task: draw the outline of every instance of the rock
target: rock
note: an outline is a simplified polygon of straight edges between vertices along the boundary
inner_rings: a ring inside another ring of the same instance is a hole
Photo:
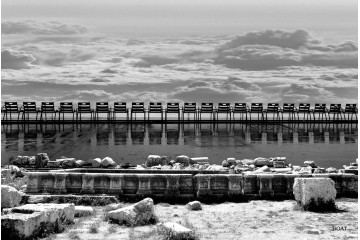
[[[250,159],[245,159],[240,161],[243,163],[241,164],[246,165],[253,165],[254,164],[254,160]]]
[[[314,172],[312,173],[317,174],[327,173],[325,172],[327,171],[323,168],[315,168]]]
[[[99,158],[94,158],[96,159],[92,159],[91,162],[92,163],[92,167],[97,168],[101,167],[101,159]]]
[[[180,163],[184,165],[184,166],[188,166],[189,164],[190,158],[188,156],[184,155],[180,155],[178,156],[177,156],[175,160],[177,162],[175,163]]]
[[[10,165],[15,165],[19,166],[24,165],[29,165],[29,160],[30,158],[26,156],[12,156],[14,157],[10,157],[9,162]]]
[[[235,158],[227,158],[227,162],[231,165],[236,165],[236,161]]]
[[[358,163],[357,162],[354,162],[350,163],[350,166],[358,166]]]
[[[329,173],[336,173],[339,171],[337,169],[333,167],[330,167],[326,169],[326,172]]]
[[[36,157],[34,156],[29,156],[28,161],[29,161],[29,165],[35,165],[36,163]]]
[[[20,171],[20,168],[14,165],[9,165],[9,169],[12,174],[15,174]]]
[[[269,166],[270,164],[269,159],[261,157],[254,159],[254,164],[256,167]]]
[[[47,163],[47,167],[50,168],[59,168],[61,166],[61,162],[59,161],[48,161]]]
[[[74,168],[75,166],[76,159],[74,158],[65,158],[67,159],[63,159],[62,163],[62,167],[65,168]]]
[[[183,168],[182,164],[178,163],[175,163],[172,168],[174,170],[179,170],[183,169]]]
[[[160,235],[165,235],[165,239],[177,240],[190,239],[195,239],[194,233],[193,233],[191,229],[185,227],[177,223],[171,222],[168,222],[164,223],[159,223],[157,229]]]
[[[17,190],[13,187],[6,185],[1,185],[1,208],[10,208],[19,206],[21,201],[22,197],[23,194]]]
[[[236,160],[236,165],[241,165],[239,166],[243,165],[241,161],[242,160]]]
[[[328,178],[296,178],[293,187],[293,191],[295,199],[298,203],[304,210],[313,211],[318,211],[335,210],[335,202],[336,194],[335,183],[332,179]]]
[[[108,217],[113,221],[117,222],[121,224],[124,224],[132,226],[144,225],[153,223],[157,222],[157,218],[154,213],[154,209],[153,200],[150,198],[146,198],[141,201],[133,205],[112,211],[108,212]]]
[[[190,158],[190,164],[198,164],[207,163],[209,162],[209,158],[207,157],[193,157],[195,158]]]
[[[101,164],[103,167],[114,167],[116,163],[115,162],[112,158],[108,157],[106,157],[102,159]]]
[[[169,156],[161,156],[160,159],[161,157],[160,161],[160,165],[163,166],[170,164],[169,163]]]
[[[79,217],[90,216],[94,214],[94,209],[92,207],[88,206],[75,206],[75,217]]]
[[[165,166],[161,166],[161,169],[165,170],[169,170],[172,169],[172,166],[168,165],[163,165]]]
[[[2,232],[1,235],[3,239],[36,239],[41,236],[42,237],[47,234],[55,232],[60,232],[64,230],[64,225],[74,221],[75,208],[74,204],[29,204],[19,207],[13,208],[11,213],[2,216],[1,227]]]
[[[161,157],[158,155],[149,155],[147,160],[145,164],[148,168],[149,167],[160,165],[161,161]]]
[[[255,170],[254,172],[260,173],[261,172],[270,172],[270,168],[269,167],[265,165],[265,166],[262,167]]]
[[[230,165],[227,160],[223,160],[222,163],[222,167],[229,167]]]
[[[84,166],[85,166],[85,161],[81,160],[76,160],[75,165],[75,167],[80,168]]]
[[[198,201],[191,201],[193,202],[189,202],[186,206],[187,209],[190,210],[196,211],[198,210],[202,210],[202,206],[200,202]]]
[[[304,161],[304,165],[305,167],[308,166],[312,167],[316,167],[316,165],[314,161]]]
[[[285,168],[286,166],[286,162],[282,160],[274,160],[273,163],[273,167],[276,168]]]
[[[312,167],[310,166],[306,167],[301,167],[300,171],[297,172],[300,174],[312,174]]]
[[[47,153],[38,153],[35,157],[35,164],[36,168],[44,168],[47,164],[48,160],[49,162],[50,160],[47,154]]]

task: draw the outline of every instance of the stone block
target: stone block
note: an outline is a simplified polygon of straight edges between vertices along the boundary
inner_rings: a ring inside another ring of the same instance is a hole
[[[191,201],[193,202],[189,202],[186,206],[187,209],[190,210],[194,211],[201,210],[202,210],[202,206],[200,202],[198,201]]]
[[[51,160],[49,158],[47,154],[47,153],[38,153],[35,157],[35,166],[38,168],[43,168],[48,164],[46,163]]]
[[[61,166],[61,162],[59,161],[48,161],[47,163],[47,167],[52,168],[59,168]]]
[[[260,157],[255,159],[254,160],[254,164],[256,167],[269,166],[270,164],[269,159]]]
[[[159,223],[157,228],[160,235],[165,235],[165,239],[179,240],[188,239],[195,239],[194,234],[191,229],[185,227],[177,223],[172,222],[168,222],[164,223]]]
[[[102,159],[101,164],[103,167],[114,167],[116,165],[115,161],[111,158],[110,157],[106,157]]]
[[[85,165],[85,161],[81,160],[76,160],[75,165],[75,167],[80,168],[84,166]]]
[[[92,159],[91,162],[92,163],[92,167],[97,168],[101,167],[101,159],[99,158],[94,158],[96,159]]]
[[[293,190],[295,199],[302,208],[306,210],[312,211],[316,211],[335,210],[335,204],[336,192],[335,185],[334,181],[329,178],[296,178],[294,183]]]
[[[134,226],[151,224],[156,223],[158,219],[155,215],[154,210],[153,200],[150,198],[146,198],[141,201],[133,205],[108,212],[108,216],[111,220],[121,224],[125,224],[130,226]]]
[[[19,206],[22,198],[23,194],[17,190],[13,187],[6,185],[1,185],[1,208],[10,208]]]
[[[177,162],[175,163],[180,163],[184,165],[184,166],[188,166],[190,161],[190,158],[188,156],[184,155],[180,155],[178,156],[177,156],[175,160]]]
[[[72,223],[74,220],[75,208],[74,204],[28,204],[19,207],[13,208],[11,213],[3,216],[1,221],[2,227],[2,236],[5,239],[31,239],[36,238],[44,234],[55,232],[61,232],[64,228],[64,224]]]
[[[11,180],[11,173],[10,169],[3,169],[2,167],[1,172],[1,178],[5,180],[2,180],[1,184],[6,184],[10,182],[11,182],[12,178]]]

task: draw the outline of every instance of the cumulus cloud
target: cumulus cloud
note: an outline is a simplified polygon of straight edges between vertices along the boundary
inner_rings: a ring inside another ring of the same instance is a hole
[[[117,70],[109,69],[105,69],[101,71],[101,73],[114,74],[119,72]]]
[[[36,59],[33,55],[18,51],[7,49],[6,50],[2,50],[1,55],[1,68],[4,69],[13,69],[17,70],[22,69],[28,69],[32,67],[32,64]]]
[[[102,83],[111,82],[109,80],[100,78],[93,78],[95,79],[91,79],[90,82],[98,83]]]
[[[2,30],[2,34],[28,34],[51,35],[64,35],[83,34],[87,32],[87,28],[83,26],[77,25],[70,25],[54,21],[48,22],[25,21],[17,22],[13,22],[9,21],[1,23]]]
[[[313,37],[306,30],[297,30],[293,32],[289,32],[281,30],[268,30],[260,32],[253,32],[240,36],[222,45],[215,50],[217,54],[214,58],[215,64],[220,64],[230,68],[238,68],[244,70],[258,70],[256,71],[275,69],[288,66],[304,66],[308,65],[321,66],[333,66],[343,68],[356,68],[358,59],[357,54],[358,48],[356,42],[348,41],[335,45],[324,45],[318,40]]]
[[[179,61],[179,59],[175,57],[168,57],[152,55],[153,56],[147,56],[141,57],[141,59],[134,63],[133,66],[138,67],[142,67],[146,68],[147,67],[163,65],[175,63]]]

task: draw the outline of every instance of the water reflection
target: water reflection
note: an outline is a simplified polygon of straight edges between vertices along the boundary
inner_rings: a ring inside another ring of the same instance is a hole
[[[2,125],[2,163],[6,162],[10,155],[34,155],[39,152],[48,152],[50,156],[57,157],[65,155],[74,155],[90,157],[95,153],[99,152],[109,155],[113,154],[130,161],[141,161],[132,157],[142,154],[141,158],[147,154],[183,154],[187,152],[200,155],[209,156],[208,152],[213,152],[219,156],[231,157],[227,154],[247,154],[255,157],[260,156],[285,155],[290,152],[296,157],[298,156],[291,151],[297,151],[304,156],[313,157],[308,154],[320,151],[329,151],[329,155],[335,148],[343,155],[353,161],[357,156],[357,124],[295,124],[273,125],[245,124],[114,124],[80,124],[76,125],[68,124],[43,124],[13,125]]]

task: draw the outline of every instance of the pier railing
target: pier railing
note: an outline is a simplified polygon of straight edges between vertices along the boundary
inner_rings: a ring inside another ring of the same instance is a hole
[[[313,109],[309,103],[300,103],[297,108],[294,103],[285,103],[281,107],[279,103],[268,103],[266,108],[260,103],[252,103],[248,105],[247,103],[236,103],[232,105],[229,103],[220,103],[216,106],[212,103],[184,103],[181,107],[180,103],[174,103],[170,102],[163,106],[161,102],[153,103],[151,101],[147,107],[144,102],[133,102],[129,108],[127,102],[117,102],[111,105],[107,102],[97,102],[93,109],[90,102],[78,102],[76,108],[72,102],[60,102],[57,109],[54,102],[41,102],[41,107],[37,107],[35,102],[23,102],[21,106],[16,102],[6,102],[2,108],[2,123],[53,123],[57,122],[66,123],[117,123],[115,122],[138,123],[144,122],[151,123],[179,123],[183,122],[194,123],[240,123],[255,122],[279,123],[296,122],[309,123],[313,122],[320,123],[328,123],[357,122],[357,114],[358,110],[356,104],[345,104],[344,108],[339,104],[330,104],[329,108],[324,104],[315,103]],[[140,112],[140,117],[136,117]],[[195,116],[190,118],[190,114]]]

